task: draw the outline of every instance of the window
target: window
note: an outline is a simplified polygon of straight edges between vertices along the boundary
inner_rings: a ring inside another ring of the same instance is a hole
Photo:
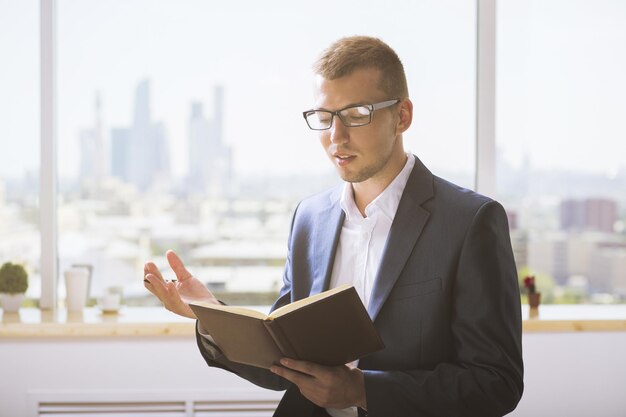
[[[39,15],[38,2],[34,0],[19,2],[0,2],[0,27],[2,31],[0,38],[0,56],[2,56],[2,75],[0,79],[0,172],[0,263],[11,262],[23,264],[29,275],[28,298],[38,298],[40,293],[40,245],[38,196],[39,192],[39,45]]]
[[[497,96],[498,197],[509,210],[512,238],[520,275],[534,274],[543,300],[557,303],[614,302],[626,300],[626,193],[626,154],[624,117],[626,89],[626,55],[623,48],[626,43],[626,4],[612,1],[574,2],[562,0],[518,2],[507,0],[498,3]]]
[[[415,110],[414,124],[405,137],[406,147],[416,153],[435,173],[472,188],[474,172],[476,10],[473,1],[403,2],[394,7],[376,1],[299,3],[291,1],[268,2],[140,1],[58,0],[58,59],[59,253],[61,271],[76,263],[93,265],[92,297],[109,287],[122,287],[128,303],[154,302],[141,283],[143,262],[149,258],[169,272],[163,253],[169,248],[177,250],[191,269],[225,300],[246,304],[271,304],[281,284],[291,214],[298,200],[339,181],[317,142],[316,134],[307,128],[300,112],[312,106],[311,65],[318,53],[338,37],[361,33],[379,36],[393,46],[404,61]]]

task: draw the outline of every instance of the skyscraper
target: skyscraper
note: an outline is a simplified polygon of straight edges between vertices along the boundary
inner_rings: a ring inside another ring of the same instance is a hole
[[[129,175],[130,147],[130,128],[115,128],[111,130],[111,174],[116,177],[121,179],[126,182],[130,180]]]
[[[570,199],[562,201],[560,205],[560,221],[562,230],[577,231],[590,230],[611,233],[614,231],[614,225],[617,220],[618,212],[616,201],[608,199],[596,198],[589,198],[584,200],[576,200]]]
[[[81,179],[95,179],[95,167],[96,151],[94,129],[92,128],[87,128],[85,129],[81,129],[79,133],[80,159],[80,166],[79,175]]]
[[[232,153],[230,147],[223,144],[223,86],[216,86],[214,92],[213,116],[209,119],[204,116],[204,105],[199,102],[192,103],[188,128],[189,142],[189,162],[188,183],[191,191],[201,192],[213,196],[221,196],[227,194],[232,184]]]
[[[193,102],[188,127],[189,149],[189,179],[188,184],[191,190],[196,191],[205,191],[209,173],[207,166],[207,161],[209,153],[210,123],[204,116],[204,111],[203,104],[199,102]]]
[[[84,180],[89,180],[93,188],[89,191],[95,192],[101,183],[107,173],[106,166],[107,155],[105,151],[104,140],[102,129],[101,100],[99,92],[95,94],[94,118],[94,123],[92,127],[81,130],[79,134],[80,158],[80,178]]]
[[[138,84],[135,95],[133,121],[130,131],[128,154],[126,169],[129,181],[137,186],[140,190],[145,190],[151,186],[157,177],[162,178],[169,176],[170,171],[168,141],[163,123],[156,123],[152,121],[150,103],[150,80],[143,80]]]

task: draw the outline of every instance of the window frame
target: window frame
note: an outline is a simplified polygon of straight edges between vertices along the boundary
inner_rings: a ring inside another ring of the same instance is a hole
[[[40,0],[40,39],[41,109],[40,202],[41,258],[40,264],[41,274],[41,285],[40,308],[47,310],[57,309],[57,292],[59,276],[57,214],[57,91],[56,87],[57,25],[57,0]],[[476,76],[475,153],[475,171],[474,188],[477,192],[490,196],[494,196],[496,183],[495,156],[495,74],[496,0],[476,0],[477,15],[476,26]]]
[[[41,120],[40,169],[40,218],[41,252],[40,267],[41,285],[40,308],[54,310],[57,306],[58,258],[57,207],[57,160],[56,153],[57,147],[56,124],[56,55],[57,48],[56,37],[56,0],[40,0],[40,45],[41,109],[40,116]]]

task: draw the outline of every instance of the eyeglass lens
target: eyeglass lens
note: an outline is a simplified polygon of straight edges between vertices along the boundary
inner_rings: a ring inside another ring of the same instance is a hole
[[[343,124],[348,127],[352,127],[364,125],[369,123],[371,114],[370,108],[363,106],[352,106],[354,107],[349,107],[342,110],[337,113]],[[309,112],[308,112],[306,116],[307,121],[312,128],[317,129],[323,129],[331,127],[334,112],[318,110]]]

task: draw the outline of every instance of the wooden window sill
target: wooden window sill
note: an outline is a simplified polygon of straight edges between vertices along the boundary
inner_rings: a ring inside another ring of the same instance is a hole
[[[104,313],[96,308],[85,308],[82,313],[68,313],[64,310],[50,311],[44,311],[34,308],[22,309],[17,313],[3,313],[0,325],[0,337],[89,337],[168,336],[172,337],[193,336],[195,329],[195,321],[191,319],[180,317],[160,307],[123,307],[115,314]]]
[[[67,314],[66,310],[44,311],[33,308],[22,309],[17,313],[1,313],[0,338],[81,337],[193,337],[195,329],[195,321],[177,316],[161,307],[124,307],[116,314],[103,314],[98,308],[86,308],[82,314]],[[527,306],[523,307],[522,312],[524,319],[522,330],[526,333],[626,331],[626,305],[541,305],[537,316],[531,317]]]

